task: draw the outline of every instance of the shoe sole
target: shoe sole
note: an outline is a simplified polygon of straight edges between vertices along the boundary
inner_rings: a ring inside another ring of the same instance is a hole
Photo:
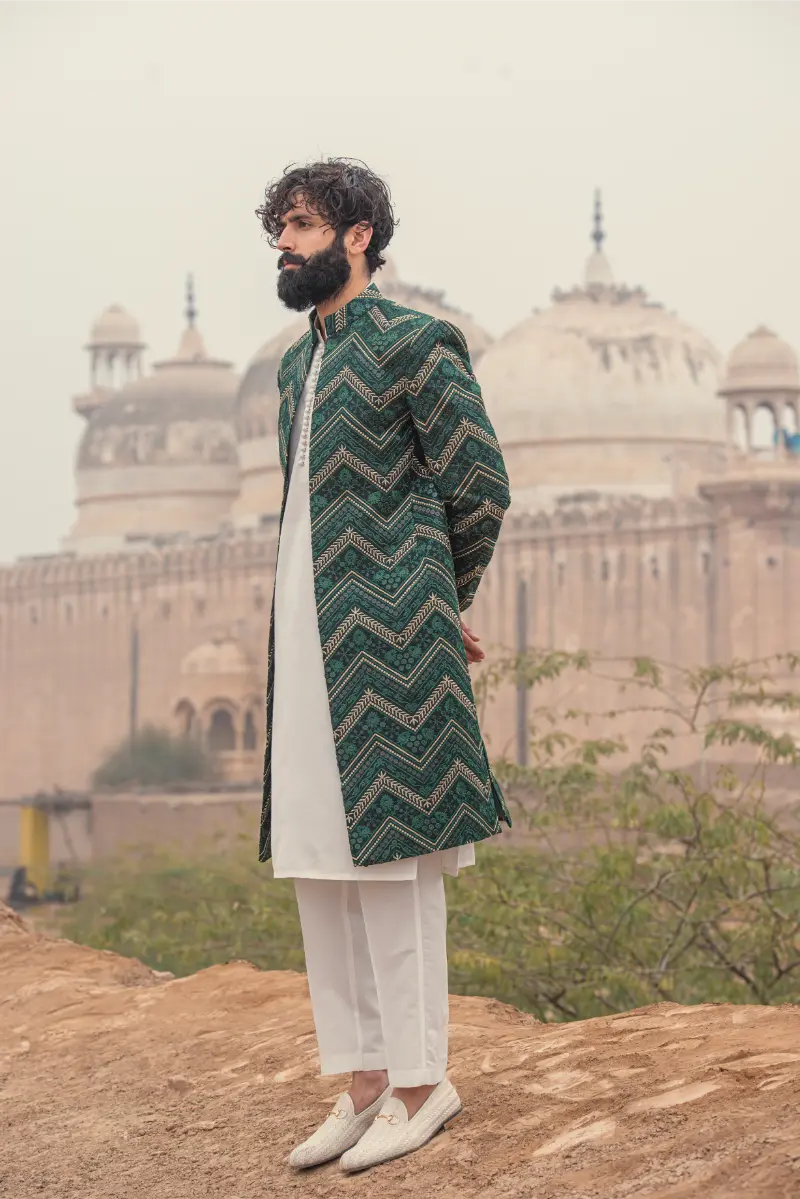
[[[442,1132],[447,1130],[447,1125],[459,1115],[463,1110],[463,1104],[443,1121],[443,1122],[431,1135],[428,1139],[421,1144],[411,1149],[405,1150],[384,1161],[357,1167],[350,1169],[342,1170],[346,1175],[355,1174],[397,1160],[403,1156],[406,1156],[423,1148]]]

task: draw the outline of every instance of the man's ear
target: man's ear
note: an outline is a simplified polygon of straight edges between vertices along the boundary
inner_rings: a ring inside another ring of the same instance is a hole
[[[355,253],[364,253],[368,247],[373,233],[373,228],[367,221],[363,221],[352,227],[351,233],[352,237],[351,246],[351,250]]]

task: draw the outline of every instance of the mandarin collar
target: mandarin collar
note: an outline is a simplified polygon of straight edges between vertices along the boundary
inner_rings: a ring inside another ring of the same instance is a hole
[[[369,310],[382,298],[382,294],[374,282],[370,282],[365,289],[347,303],[324,318],[324,324],[326,339],[333,337],[342,333]],[[312,336],[319,337],[316,327],[316,309],[312,308],[308,318]]]

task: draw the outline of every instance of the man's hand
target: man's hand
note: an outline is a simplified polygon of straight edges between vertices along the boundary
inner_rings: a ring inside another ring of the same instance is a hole
[[[481,661],[485,657],[485,653],[476,643],[481,639],[461,620],[463,640],[467,655],[468,663],[473,663]]]

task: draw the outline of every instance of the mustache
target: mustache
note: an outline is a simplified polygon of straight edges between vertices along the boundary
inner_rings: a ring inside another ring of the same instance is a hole
[[[300,255],[284,252],[279,258],[277,264],[277,269],[280,270],[287,264],[301,266],[306,264],[307,259]]]

